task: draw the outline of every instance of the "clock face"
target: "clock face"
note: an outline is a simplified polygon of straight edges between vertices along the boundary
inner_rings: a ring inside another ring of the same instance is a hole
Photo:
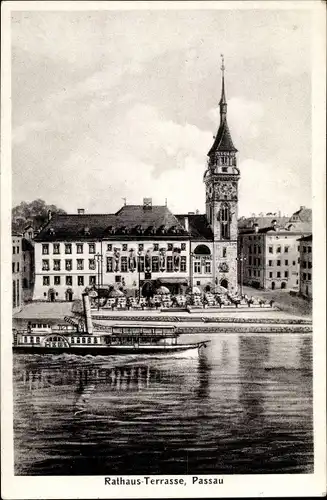
[[[237,186],[235,182],[220,182],[216,187],[215,193],[218,199],[235,200],[237,199]]]

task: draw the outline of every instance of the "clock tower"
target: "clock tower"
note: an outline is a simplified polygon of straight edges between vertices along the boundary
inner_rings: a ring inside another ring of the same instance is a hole
[[[225,84],[224,75],[225,69],[223,55],[222,57],[222,85],[221,98],[219,103],[220,111],[220,124],[212,146],[208,154],[207,170],[204,175],[204,181],[206,189],[206,217],[214,235],[213,250],[213,260],[214,286],[219,285],[231,291],[237,291],[237,240],[238,228],[237,224],[238,200],[238,183],[240,176],[236,156],[237,150],[233,143],[227,121],[227,103],[225,93]]]

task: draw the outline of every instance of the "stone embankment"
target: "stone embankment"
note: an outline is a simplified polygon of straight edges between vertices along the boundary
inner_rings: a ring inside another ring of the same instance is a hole
[[[112,314],[108,315],[104,314],[99,315],[93,312],[92,316],[95,328],[99,327],[101,329],[105,323],[125,324],[131,322],[156,324],[159,326],[164,323],[175,324],[178,332],[182,334],[199,333],[260,333],[264,334],[275,333],[312,333],[312,321],[308,318],[280,317],[266,317],[254,315],[250,317],[216,316],[193,314],[189,316],[183,315],[169,315],[165,316],[159,315],[135,315],[131,312],[127,315]],[[96,323],[100,320],[103,323]]]

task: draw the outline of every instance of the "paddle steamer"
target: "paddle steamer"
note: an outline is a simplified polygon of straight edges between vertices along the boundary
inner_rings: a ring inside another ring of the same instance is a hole
[[[142,324],[131,322],[127,324],[120,323],[109,325],[93,324],[90,305],[89,296],[83,293],[84,321],[80,321],[70,317],[65,317],[65,323],[54,325],[45,322],[31,323],[26,330],[19,331],[15,330],[13,334],[13,350],[17,352],[42,354],[43,353],[56,354],[61,353],[105,355],[134,354],[170,354],[190,352],[197,353],[206,346],[209,341],[205,341],[183,344],[178,342],[179,335],[174,325]]]

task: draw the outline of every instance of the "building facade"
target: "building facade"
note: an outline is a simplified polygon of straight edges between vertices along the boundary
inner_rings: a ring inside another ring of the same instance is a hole
[[[286,222],[285,227],[281,227],[276,219],[273,219],[268,227],[259,227],[259,223],[254,223],[252,229],[243,228],[239,232],[238,242],[239,278],[242,284],[252,286],[256,288],[273,289],[288,289],[299,290],[300,284],[300,246],[298,240],[306,233],[311,232],[311,221],[307,220],[306,222],[291,220],[295,214]],[[303,208],[302,206],[299,213]]]
[[[208,155],[208,162],[204,177],[206,204],[206,214],[191,213],[174,215],[166,206],[153,206],[151,198],[145,198],[142,205],[125,205],[115,214],[86,215],[81,208],[76,215],[58,215],[51,217],[35,238],[35,275],[34,300],[73,300],[80,297],[86,287],[117,286],[136,296],[145,294],[162,284],[168,287],[172,293],[184,293],[187,288],[196,286],[202,289],[214,291],[221,286],[233,292],[237,291],[237,236],[238,184],[240,173],[237,167],[236,153],[227,122],[227,103],[225,95],[224,66],[222,64],[222,92],[220,102],[220,122],[217,134]]]
[[[312,234],[308,235],[299,239],[300,257],[300,294],[308,299],[312,299]]]
[[[12,306],[13,314],[21,310],[23,302],[22,293],[22,269],[21,265],[22,259],[22,236],[16,234],[12,234]]]

